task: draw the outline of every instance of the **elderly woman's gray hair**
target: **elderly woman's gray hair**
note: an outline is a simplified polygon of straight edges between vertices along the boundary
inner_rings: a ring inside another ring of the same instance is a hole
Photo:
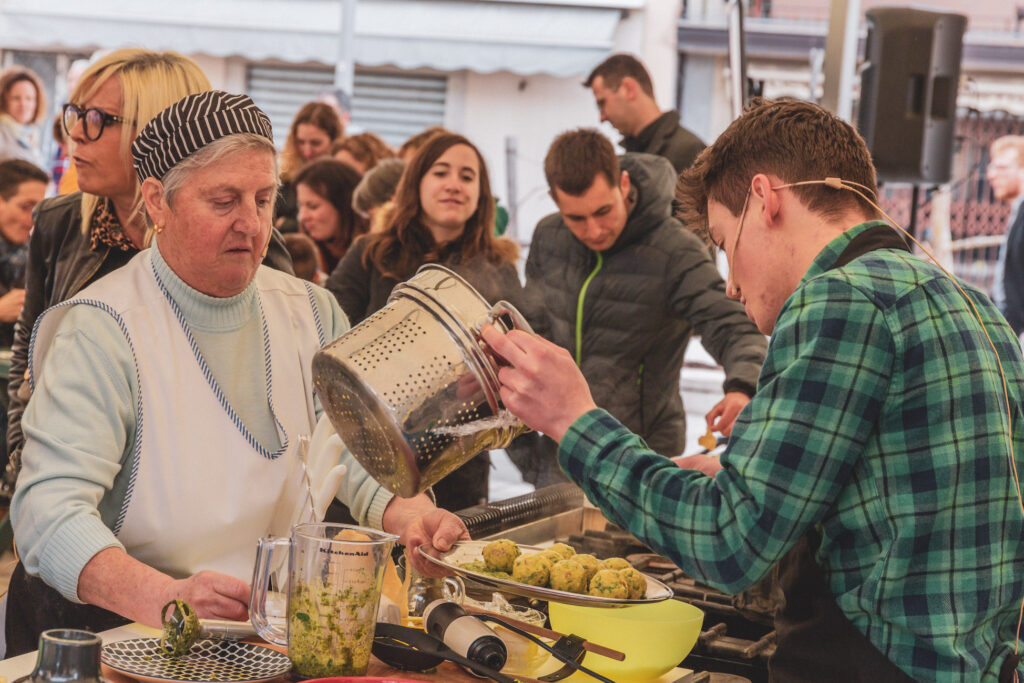
[[[277,177],[276,154],[269,117],[246,95],[213,90],[187,96],[164,109],[141,130],[132,146],[134,163],[140,183],[151,177],[163,182],[165,195],[169,203],[195,170],[230,155],[254,149],[265,149],[274,156],[275,181]]]
[[[173,203],[175,194],[186,184],[194,172],[223,158],[242,152],[261,149],[266,150],[273,160],[274,166],[275,185],[280,185],[280,180],[276,149],[272,142],[262,136],[250,133],[236,133],[216,140],[181,161],[167,171],[162,180],[164,195],[168,203]]]

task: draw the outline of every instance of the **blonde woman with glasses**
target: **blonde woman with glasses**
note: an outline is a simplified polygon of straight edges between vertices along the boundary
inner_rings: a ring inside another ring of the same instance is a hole
[[[82,75],[61,113],[81,191],[46,200],[37,207],[33,232],[29,242],[25,302],[15,336],[11,369],[8,444],[11,458],[2,485],[8,497],[14,489],[21,462],[20,455],[24,440],[21,428],[22,413],[31,393],[25,377],[30,337],[37,317],[47,308],[70,298],[89,284],[126,264],[135,254],[149,245],[153,230],[144,217],[139,183],[132,165],[131,146],[138,131],[161,110],[185,96],[210,89],[209,79],[195,62],[175,52],[154,52],[142,49],[120,49],[94,62]],[[266,258],[267,265],[291,273],[291,263],[279,234],[274,233]]]

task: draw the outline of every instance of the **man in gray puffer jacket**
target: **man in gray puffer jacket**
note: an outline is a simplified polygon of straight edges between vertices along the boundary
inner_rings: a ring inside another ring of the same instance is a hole
[[[725,368],[724,398],[708,415],[709,427],[726,434],[754,391],[768,343],[737,301],[727,298],[724,283],[703,242],[670,215],[676,175],[667,159],[647,154],[627,154],[617,158],[610,142],[594,129],[583,129],[562,134],[554,141],[545,160],[545,174],[559,212],[541,220],[534,233],[526,267],[525,298],[528,318],[539,334],[571,351],[588,382],[596,403],[642,437],[653,450],[670,457],[680,455],[685,445],[685,415],[678,385],[684,352],[691,334],[700,335],[703,346]]]

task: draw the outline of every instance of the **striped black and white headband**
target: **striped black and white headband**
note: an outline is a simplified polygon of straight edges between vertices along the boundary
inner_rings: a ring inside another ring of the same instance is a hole
[[[271,123],[266,114],[255,105],[249,96],[218,91],[208,91],[187,96],[163,110],[141,130],[132,146],[134,164],[140,183],[150,176],[162,181],[166,173],[178,163],[208,144],[222,137],[235,134],[248,133],[259,135],[273,141]]]

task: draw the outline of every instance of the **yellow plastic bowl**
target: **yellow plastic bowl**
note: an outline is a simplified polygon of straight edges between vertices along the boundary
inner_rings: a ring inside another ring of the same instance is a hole
[[[674,599],[668,599],[660,602],[616,608],[584,607],[553,602],[549,602],[549,615],[552,629],[561,633],[578,635],[589,641],[623,652],[627,657],[620,662],[589,651],[581,664],[615,681],[633,683],[655,679],[679,665],[693,647],[700,633],[704,612],[690,604]]]

